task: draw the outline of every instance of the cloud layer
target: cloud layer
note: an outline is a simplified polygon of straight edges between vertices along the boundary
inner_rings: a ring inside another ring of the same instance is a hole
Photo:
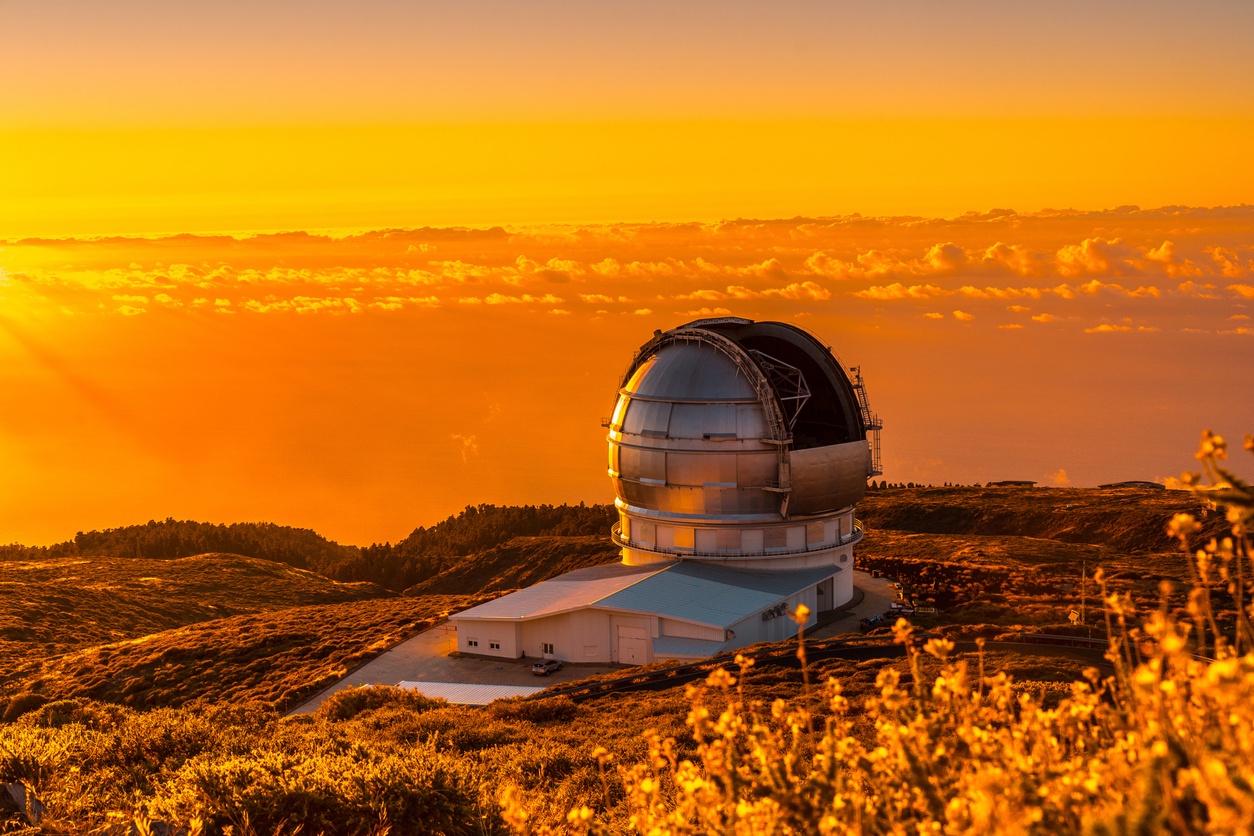
[[[1254,207],[1174,208],[1143,210],[1127,207],[1100,212],[1050,211],[1022,215],[1005,209],[947,219],[850,217],[577,227],[382,230],[339,238],[299,232],[244,237],[183,235],[154,239],[111,238],[12,241],[0,250],[0,298],[10,305],[61,315],[120,316],[399,315],[461,308],[599,317],[648,311],[671,316],[723,315],[751,308],[758,315],[794,315],[839,309],[864,315],[1002,328],[1068,328],[1082,333],[1146,332],[1183,328],[1243,333],[1233,322],[1254,300]]]

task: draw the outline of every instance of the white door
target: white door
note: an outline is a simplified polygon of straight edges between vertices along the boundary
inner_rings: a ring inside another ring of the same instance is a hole
[[[618,630],[618,662],[623,664],[636,665],[646,664],[647,659],[647,646],[648,636],[645,628],[619,625]]]

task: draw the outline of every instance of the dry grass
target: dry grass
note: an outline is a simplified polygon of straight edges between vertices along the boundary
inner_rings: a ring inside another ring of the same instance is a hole
[[[221,618],[127,640],[82,648],[46,658],[27,660],[0,673],[0,700],[30,699],[27,694],[46,700],[86,698],[141,708],[165,707],[205,702],[229,703],[258,702],[279,709],[294,705],[395,644],[429,626],[445,614],[477,603],[483,598],[454,596],[425,596],[291,607],[277,611]]]
[[[473,594],[481,592],[498,592],[527,587],[569,571],[620,560],[620,551],[610,540],[607,534],[595,536],[520,536],[485,551],[458,559],[454,565],[437,576],[406,590],[404,594]]]
[[[0,562],[0,672],[29,659],[53,656],[78,647],[123,640],[219,618],[313,604],[326,604],[386,598],[394,595],[372,584],[334,582],[314,573],[265,560],[230,555],[209,554],[172,560],[90,557]]]
[[[294,704],[343,672],[472,599],[431,596],[288,604],[257,586],[256,611],[219,618],[192,606],[172,628],[89,647],[56,642],[57,630],[30,609],[17,643],[41,653],[46,639],[56,654],[0,672],[0,708],[36,709],[0,729],[0,781],[24,781],[50,806],[45,832],[126,833],[136,810],[179,825],[201,822],[205,833],[350,832],[586,832],[594,819],[607,832],[656,828],[657,833],[872,832],[1159,832],[1165,829],[1246,832],[1253,821],[1250,718],[1254,657],[1228,654],[1213,664],[1193,657],[1186,628],[1169,604],[1142,628],[1115,626],[1128,657],[1104,683],[1088,678],[1075,660],[1014,653],[958,654],[941,640],[895,660],[823,660],[801,670],[761,667],[735,683],[726,673],[713,674],[703,688],[604,695],[577,705],[567,699],[504,702],[482,709],[448,706],[391,689],[336,694],[316,715],[282,719],[273,709]],[[1076,592],[1078,562],[1101,565],[1114,579],[1109,604],[1120,619],[1160,576],[1182,579],[1199,570],[1158,540],[1180,494],[1101,495],[1066,529],[1064,492],[944,491],[962,513],[946,516],[937,497],[925,489],[872,494],[866,515],[885,526],[868,534],[858,561],[894,566],[925,594],[953,596],[945,617],[959,624],[988,616],[1037,626],[1054,624]],[[509,588],[616,556],[601,538],[520,538],[468,559],[424,589]],[[66,628],[124,629],[126,615],[102,613],[116,586],[138,625],[157,624],[166,590],[152,595],[143,577],[97,580],[69,563],[55,570],[97,595],[73,606]],[[252,574],[207,585],[212,606],[245,605],[231,587],[257,585]],[[1214,642],[1215,622],[1195,594],[1183,614],[1190,624],[1205,616]],[[47,607],[78,601],[67,590],[48,592]],[[1001,530],[1018,512],[1027,535]],[[1203,519],[1202,536],[1220,528],[1214,517]],[[1097,519],[1105,501],[1114,503],[1106,524]]]
[[[1197,542],[1219,533],[1225,526],[1221,515],[1209,513],[1201,500],[1187,492],[1140,489],[1008,488],[953,487],[949,488],[903,488],[869,491],[857,512],[868,528],[920,533],[1025,537],[1094,545],[1107,545],[1123,553],[1159,553],[1174,550],[1174,544],[1164,532],[1173,515],[1184,511],[1195,515],[1204,523]]]

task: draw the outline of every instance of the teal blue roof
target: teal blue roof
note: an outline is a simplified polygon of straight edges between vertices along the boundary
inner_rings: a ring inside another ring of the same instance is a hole
[[[777,571],[734,569],[712,564],[684,561],[674,564],[596,602],[596,607],[653,613],[670,618],[725,628],[774,605],[786,598],[839,572],[839,567],[827,566],[799,570]]]
[[[453,615],[452,619],[528,620],[587,608],[595,608],[644,613],[724,629],[777,604],[792,595],[841,571],[840,567],[828,566],[799,570],[776,571],[735,569],[716,564],[683,561],[630,567],[619,562],[573,571]]]

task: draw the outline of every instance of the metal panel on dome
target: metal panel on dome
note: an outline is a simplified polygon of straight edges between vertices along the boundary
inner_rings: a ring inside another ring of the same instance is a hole
[[[622,422],[622,432],[627,434],[665,437],[668,433],[669,425],[671,419],[672,403],[631,399]]]
[[[792,483],[790,513],[806,515],[842,509],[855,504],[863,498],[865,492],[868,449],[867,442],[863,440],[844,444],[790,451]]]
[[[667,480],[667,455],[661,451],[645,449],[627,445],[619,446],[620,473],[629,474],[631,478],[656,484],[665,484]]]
[[[672,409],[669,434],[671,438],[705,439],[718,438],[737,439],[737,409],[752,409],[756,406],[744,404],[678,403]]]
[[[766,417],[760,406],[743,404],[736,407],[736,432],[738,437],[744,439],[760,439],[769,437]]]
[[[649,364],[636,372],[626,388],[634,395],[671,401],[755,402],[758,397],[752,385],[726,355],[714,348],[697,342],[667,345],[657,353]]]
[[[720,454],[716,453],[691,453],[669,452],[666,456],[666,480],[668,484],[679,486],[701,486],[712,484],[735,486],[737,478],[737,454],[733,452]]]

